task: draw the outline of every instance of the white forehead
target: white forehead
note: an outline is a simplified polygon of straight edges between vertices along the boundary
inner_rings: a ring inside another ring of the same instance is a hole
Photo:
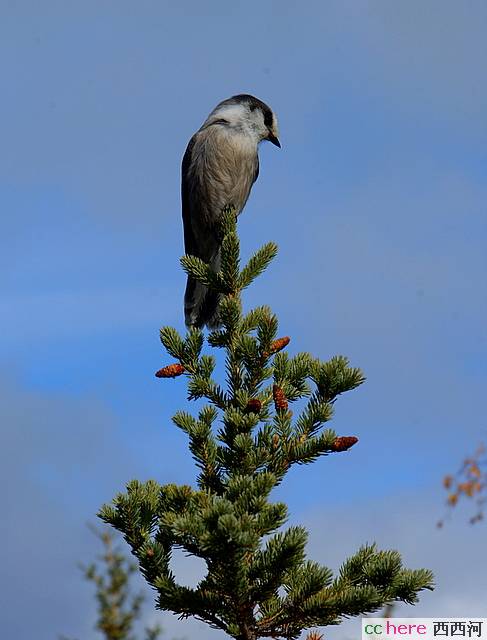
[[[249,113],[248,105],[241,103],[236,103],[234,104],[226,104],[217,106],[214,110],[211,115],[218,115],[219,117],[223,117],[231,122],[240,120],[244,117],[247,117]]]

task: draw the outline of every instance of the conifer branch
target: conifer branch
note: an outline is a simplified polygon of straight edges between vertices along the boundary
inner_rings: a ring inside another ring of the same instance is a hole
[[[208,333],[208,346],[224,351],[226,375],[225,384],[214,378],[215,358],[203,353],[204,339],[202,330],[190,329],[185,339],[169,326],[161,329],[160,339],[169,356],[177,362],[163,366],[161,378],[176,374],[187,382],[189,400],[205,399],[207,403],[196,416],[179,410],[172,421],[188,435],[189,448],[198,469],[197,488],[132,481],[110,506],[103,507],[99,516],[124,534],[147,581],[157,591],[157,606],[185,617],[193,616],[239,640],[256,640],[260,638],[297,638],[304,629],[338,623],[343,617],[371,612],[391,601],[415,602],[419,591],[432,588],[432,574],[426,570],[406,571],[397,552],[383,552],[366,546],[344,563],[336,579],[329,569],[305,559],[306,532],[301,526],[279,531],[288,516],[285,504],[270,502],[270,495],[294,464],[308,464],[325,455],[341,455],[358,443],[357,436],[342,436],[325,427],[332,418],[338,396],[361,385],[365,379],[361,370],[351,366],[343,355],[323,362],[307,353],[287,354],[290,337],[278,337],[278,317],[264,305],[244,314],[240,294],[267,267],[278,251],[276,245],[268,242],[241,270],[235,212],[227,209],[221,217],[221,268],[219,274],[193,256],[184,256],[181,261],[186,272],[221,296],[218,311],[220,326]],[[175,547],[206,561],[207,576],[193,589],[179,585],[170,568],[171,552]]]

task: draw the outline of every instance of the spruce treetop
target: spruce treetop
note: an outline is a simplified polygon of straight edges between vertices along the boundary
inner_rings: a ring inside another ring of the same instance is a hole
[[[274,242],[259,249],[242,269],[235,213],[227,209],[219,222],[222,236],[221,269],[218,274],[194,255],[181,258],[183,270],[220,296],[218,328],[208,332],[208,345],[224,353],[226,377],[224,385],[214,378],[215,356],[202,354],[204,335],[200,329],[190,329],[184,338],[172,327],[164,327],[160,334],[162,344],[173,361],[155,374],[160,378],[186,377],[189,400],[206,399],[206,403],[196,416],[186,411],[178,411],[173,418],[174,424],[188,435],[189,449],[199,470],[195,486],[160,485],[156,480],[128,482],[127,491],[116,496],[112,504],[102,507],[99,517],[123,533],[148,583],[157,591],[156,607],[187,617],[194,617],[238,640],[265,638],[296,639],[306,629],[339,623],[343,617],[366,614],[395,601],[415,603],[420,590],[433,588],[431,571],[404,569],[398,551],[380,551],[373,545],[366,545],[344,562],[338,574],[306,558],[307,531],[299,525],[283,529],[288,515],[286,504],[270,502],[270,494],[294,464],[309,464],[320,457],[345,451],[358,442],[356,436],[339,436],[324,425],[332,419],[336,398],[364,383],[362,370],[350,366],[347,358],[338,355],[325,362],[307,353],[287,354],[288,337],[278,337],[278,319],[266,305],[243,314],[241,292],[263,273],[278,251]],[[194,589],[179,584],[170,566],[172,550],[177,548],[206,562],[207,574]],[[294,415],[291,407],[299,400],[305,407]],[[314,630],[307,638],[320,637]]]

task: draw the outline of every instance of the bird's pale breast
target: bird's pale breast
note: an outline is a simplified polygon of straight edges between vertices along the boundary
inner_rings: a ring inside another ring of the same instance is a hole
[[[197,133],[192,153],[190,173],[192,173],[194,190],[193,196],[198,198],[202,207],[201,212],[208,222],[213,222],[217,220],[223,208],[231,205],[235,207],[239,213],[245,205],[255,178],[258,164],[257,147],[254,141],[244,134],[234,132],[223,126],[213,125]]]

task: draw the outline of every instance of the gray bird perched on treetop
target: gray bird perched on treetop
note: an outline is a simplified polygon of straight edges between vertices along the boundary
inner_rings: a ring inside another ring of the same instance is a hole
[[[185,254],[199,257],[216,271],[220,270],[220,252],[221,240],[218,229],[218,222],[224,208],[233,207],[238,215],[244,207],[249,196],[251,188],[259,173],[258,143],[266,139],[279,147],[277,119],[273,112],[264,102],[250,95],[240,94],[223,101],[216,106],[198,131],[191,138],[182,161],[182,211],[184,230]],[[192,278],[188,277],[184,301],[186,326],[200,328],[206,325],[211,328],[218,326],[217,311],[219,296]]]

